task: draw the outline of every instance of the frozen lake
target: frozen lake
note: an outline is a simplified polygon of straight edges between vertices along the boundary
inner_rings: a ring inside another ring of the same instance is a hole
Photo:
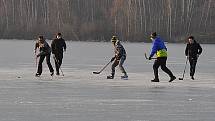
[[[146,60],[144,56],[145,52],[149,54],[151,48],[151,44],[141,43],[123,43],[128,55],[127,59],[124,65],[129,75],[129,80],[120,80],[121,73],[118,68],[116,72],[116,79],[107,81],[106,76],[110,74],[110,65],[104,72],[99,75],[93,75],[92,71],[98,71],[110,60],[113,55],[113,51],[111,43],[97,42],[67,42],[68,49],[64,56],[64,61],[62,67],[65,77],[55,77],[51,80],[46,64],[44,62],[44,71],[41,78],[34,77],[36,71],[34,55],[33,51],[35,42],[32,40],[21,40],[17,41],[11,40],[0,40],[0,120],[3,121],[90,121],[210,121],[214,120],[215,108],[215,77],[214,73],[215,67],[215,58],[214,53],[215,49],[215,45],[203,44],[203,54],[201,55],[197,64],[196,80],[190,80],[188,68],[183,81],[176,80],[172,83],[168,83],[169,77],[160,70],[160,83],[151,83],[150,81],[153,77],[153,72],[152,67],[153,61]],[[167,44],[169,55],[167,63],[170,68],[177,78],[182,76],[185,63],[185,58],[184,54],[185,44]]]

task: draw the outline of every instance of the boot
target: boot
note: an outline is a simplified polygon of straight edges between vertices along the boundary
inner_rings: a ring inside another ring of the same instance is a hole
[[[54,72],[50,72],[52,73],[49,75],[53,76],[54,74]]]
[[[55,74],[58,76],[61,74],[58,72]]]
[[[194,80],[194,76],[191,76],[191,79]]]
[[[35,76],[36,77],[40,77],[41,74],[40,73],[36,73]]]
[[[107,76],[107,79],[114,79],[114,77],[110,75],[111,76]]]
[[[122,75],[121,78],[122,79],[128,79],[128,76],[125,72],[123,77]]]
[[[171,82],[177,78],[174,76],[172,76],[169,81],[170,82]]]
[[[154,78],[156,79],[151,80],[151,82],[159,82],[159,79],[158,79]]]
[[[114,74],[109,75],[111,76],[107,76],[107,79],[114,79]]]

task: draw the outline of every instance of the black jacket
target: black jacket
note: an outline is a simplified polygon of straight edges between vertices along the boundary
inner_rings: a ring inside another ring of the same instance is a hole
[[[60,38],[61,39],[55,39],[53,40],[51,45],[52,53],[56,55],[60,55],[63,54],[63,49],[66,50],[66,44],[64,39]]]
[[[193,44],[192,42],[192,44],[188,43],[185,50],[185,55],[191,57],[196,58],[198,54],[199,56],[202,52],[202,48],[199,43],[198,44],[195,40]]]
[[[40,53],[36,56],[39,56],[51,54],[51,49],[49,45],[45,40],[44,43],[40,43],[39,40],[37,43],[36,41],[35,47],[35,51],[38,47],[40,51]]]

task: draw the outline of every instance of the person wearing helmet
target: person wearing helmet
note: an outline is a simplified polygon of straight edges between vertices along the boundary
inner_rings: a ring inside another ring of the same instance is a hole
[[[61,33],[57,33],[56,38],[52,41],[51,45],[52,51],[54,58],[56,70],[56,75],[60,75],[59,70],[62,64],[63,56],[63,52],[67,51],[66,50],[66,45],[65,41],[62,37]]]
[[[42,73],[42,64],[45,58],[46,58],[46,61],[52,77],[54,73],[54,72],[53,68],[50,62],[51,49],[49,45],[45,40],[43,37],[44,36],[40,36],[39,35],[38,40],[35,45],[35,54],[37,59],[39,56],[39,62],[37,72],[35,75],[37,77],[39,77]],[[38,48],[40,52],[40,53],[36,55],[36,52]]]
[[[155,82],[159,82],[158,71],[158,69],[161,65],[161,68],[164,72],[168,74],[170,78],[169,82],[171,82],[176,79],[176,78],[170,70],[166,67],[167,55],[167,49],[165,45],[163,40],[157,36],[156,32],[155,32],[151,34],[151,38],[153,42],[153,44],[150,56],[149,55],[149,60],[151,60],[155,53],[157,55],[157,59],[155,61],[153,66],[154,74],[155,78],[152,80],[150,81]]]
[[[193,36],[189,36],[191,37],[188,37],[188,41],[185,51],[185,55],[188,57],[190,65],[190,76],[193,81],[194,79],[195,69],[199,55],[202,53],[202,48],[199,43],[197,43]]]
[[[119,65],[119,67],[121,71],[124,75],[120,77],[123,79],[127,79],[128,77],[128,76],[123,66],[124,62],[126,59],[126,52],[124,48],[116,36],[113,36],[111,40],[112,44],[113,44],[114,50],[115,55],[114,56],[111,60],[111,62],[113,62],[111,69],[112,69],[112,72],[110,76],[107,76],[107,79],[114,79],[115,71],[115,67]]]

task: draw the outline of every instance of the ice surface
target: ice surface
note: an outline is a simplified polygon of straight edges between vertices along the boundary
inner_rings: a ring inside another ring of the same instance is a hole
[[[62,69],[65,75],[60,77],[54,76],[52,79],[44,61],[44,72],[40,78],[33,77],[36,71],[33,49],[34,47],[34,41],[30,40],[21,40],[17,41],[7,40],[0,40],[0,47],[0,120],[3,121],[85,121],[204,121],[210,121],[214,120],[215,108],[215,79],[214,70],[215,68],[214,45],[206,44],[202,45],[203,49],[203,53],[200,57],[197,66],[197,71],[195,76],[196,80],[190,80],[189,75],[189,70],[187,70],[184,81],[177,80],[172,83],[168,83],[169,78],[160,69],[160,83],[151,83],[150,81],[153,77],[152,65],[153,61],[146,60],[144,56],[145,51],[148,55],[152,44],[140,43],[123,43],[127,51],[128,57],[124,65],[128,73],[129,79],[124,81],[120,79],[121,74],[118,68],[116,74],[116,79],[107,81],[106,76],[110,74],[110,65],[105,71],[98,75],[91,74],[94,71],[98,71],[110,60],[113,55],[112,45],[110,43],[86,42],[67,42],[68,48],[65,54]],[[177,77],[181,77],[184,68],[185,60],[184,52],[185,44],[167,44],[169,55],[168,62],[168,66]]]

